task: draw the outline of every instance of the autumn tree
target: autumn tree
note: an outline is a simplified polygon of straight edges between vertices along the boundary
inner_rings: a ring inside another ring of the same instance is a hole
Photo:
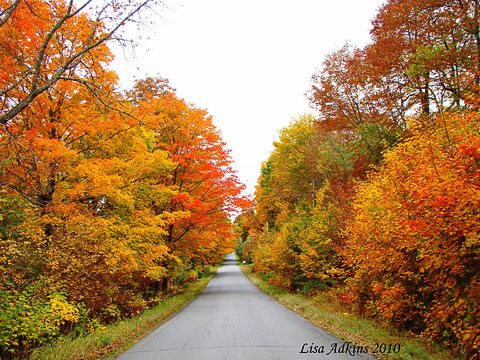
[[[0,8],[0,71],[2,75],[0,79],[0,124],[6,127],[16,122],[16,117],[26,109],[39,97],[47,98],[56,92],[56,86],[65,82],[80,84],[90,91],[102,102],[111,106],[111,100],[108,96],[111,89],[104,88],[104,82],[96,80],[105,72],[104,66],[109,59],[97,57],[99,53],[106,54],[106,43],[112,40],[126,41],[120,31],[122,26],[136,19],[136,15],[143,9],[148,7],[155,1],[151,0],[127,1],[95,1],[91,0],[78,2],[61,0],[48,2],[37,0],[6,0]]]
[[[307,114],[296,119],[287,127],[280,130],[279,141],[273,143],[274,149],[268,160],[262,164],[261,173],[256,190],[256,198],[258,217],[264,225],[267,221],[272,228],[279,223],[292,212],[295,205],[305,202],[313,204],[312,185],[317,175],[314,162],[308,162],[307,155],[313,136],[313,118]]]
[[[432,112],[463,105],[472,94],[476,94],[478,90],[479,68],[479,15],[480,5],[475,1],[460,1],[430,0],[414,1],[404,0],[402,1],[389,1],[381,8],[373,22],[372,36],[373,44],[366,49],[378,75],[376,79],[383,84],[401,93],[404,102],[408,102],[421,113],[427,115]]]
[[[311,115],[302,115],[281,131],[279,141],[274,143],[274,151],[262,167],[255,196],[255,217],[262,224],[260,233],[256,234],[256,241],[253,258],[257,269],[262,272],[267,273],[271,281],[278,285],[297,290],[310,291],[333,284],[339,265],[339,259],[336,248],[339,244],[339,233],[344,227],[344,218],[341,214],[345,207],[340,206],[338,199],[342,188],[342,173],[348,173],[352,170],[338,158],[342,156],[341,144],[337,144],[333,138],[329,138],[315,126],[314,119]]]
[[[367,124],[376,124],[384,127],[405,128],[405,109],[395,108],[389,100],[376,95],[381,90],[372,78],[372,66],[365,50],[353,47],[347,44],[339,50],[328,55],[324,61],[321,70],[312,75],[312,88],[307,94],[311,105],[319,114],[319,120],[329,130],[337,130],[342,131],[347,130],[361,133],[362,127]]]
[[[157,211],[186,211],[189,215],[176,222],[171,222],[168,227],[166,241],[171,252],[194,266],[209,263],[216,260],[218,256],[232,250],[234,245],[230,218],[244,201],[240,195],[243,188],[231,167],[231,159],[218,131],[212,123],[212,118],[203,110],[195,108],[176,97],[173,92],[158,93],[156,87],[151,87],[144,101],[138,103],[139,117],[146,126],[155,132],[154,149],[160,151],[166,151],[175,165],[167,182],[169,189],[175,193],[170,202]],[[166,291],[168,276],[163,279],[162,288]],[[146,89],[151,81],[143,84]],[[164,264],[170,268],[175,264]]]
[[[123,8],[111,3],[96,3],[89,1],[74,6],[73,2],[10,1],[2,11],[0,55],[1,61],[1,126],[0,184],[10,198],[21,197],[30,203],[22,210],[29,214],[22,226],[27,230],[17,235],[17,241],[5,247],[5,251],[18,249],[6,276],[23,275],[10,282],[16,291],[22,293],[27,283],[37,283],[38,296],[49,287],[68,292],[70,301],[85,300],[88,309],[98,314],[106,306],[100,290],[117,283],[109,277],[107,258],[115,247],[105,226],[112,223],[107,210],[115,201],[119,204],[128,198],[120,196],[132,189],[116,190],[112,187],[123,183],[109,164],[115,163],[116,151],[123,151],[123,161],[140,160],[133,155],[131,148],[137,147],[136,152],[146,151],[138,131],[134,136],[131,129],[139,123],[127,114],[128,109],[118,107],[119,95],[114,93],[116,74],[107,68],[112,58],[107,42],[120,36],[120,26],[133,19],[136,13],[150,2],[130,3]],[[114,139],[120,132],[126,136],[123,149],[112,147]],[[75,286],[75,278],[80,273],[84,274],[84,287]],[[115,179],[102,184],[102,191],[98,185],[98,180]],[[84,242],[88,232],[92,243]],[[115,102],[116,112],[109,112]],[[65,270],[61,276],[58,271],[62,266]]]
[[[348,45],[326,57],[321,69],[312,76],[312,87],[308,95],[312,108],[318,111],[319,125],[336,132],[342,132],[349,141],[355,141],[363,147],[364,161],[370,164],[378,164],[382,157],[382,151],[394,145],[407,129],[408,116],[427,115],[472,103],[471,96],[478,91],[478,51],[479,5],[474,1],[415,1],[388,1],[379,11],[372,24],[372,43],[361,50]]]

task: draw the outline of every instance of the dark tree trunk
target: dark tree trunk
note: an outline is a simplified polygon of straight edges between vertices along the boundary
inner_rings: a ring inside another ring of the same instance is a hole
[[[166,277],[164,277],[162,281],[162,293],[167,294],[168,290],[168,278]]]

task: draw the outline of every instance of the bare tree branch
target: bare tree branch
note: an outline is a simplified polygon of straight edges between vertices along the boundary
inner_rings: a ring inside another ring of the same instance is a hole
[[[40,206],[41,204],[41,203],[37,201],[29,195],[22,191],[21,189],[14,185],[7,183],[0,182],[0,187],[9,187],[16,191],[17,192],[24,198],[32,204],[36,206]]]

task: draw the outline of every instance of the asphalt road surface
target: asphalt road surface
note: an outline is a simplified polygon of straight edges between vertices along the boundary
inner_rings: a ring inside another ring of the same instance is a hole
[[[219,359],[264,360],[327,359],[331,360],[350,359],[375,359],[368,354],[358,353],[359,348],[348,344],[315,326],[299,315],[286,308],[262,292],[244,275],[236,264],[234,254],[228,254],[224,265],[210,282],[204,292],[186,308],[117,358],[117,360],[173,360],[177,359],[188,360],[202,359],[209,360]]]

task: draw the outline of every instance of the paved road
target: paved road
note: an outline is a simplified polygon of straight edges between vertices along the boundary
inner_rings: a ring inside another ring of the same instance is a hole
[[[315,326],[297,314],[289,310],[262,292],[248,280],[236,264],[234,253],[226,257],[225,265],[220,268],[216,276],[212,279],[203,293],[186,308],[120,356],[116,360],[188,360],[203,359],[208,360],[221,359],[262,360],[327,359],[331,360],[350,359],[375,359],[367,354],[358,354],[351,356],[354,352],[351,345],[348,349],[345,343]],[[310,349],[318,353],[309,353]]]

